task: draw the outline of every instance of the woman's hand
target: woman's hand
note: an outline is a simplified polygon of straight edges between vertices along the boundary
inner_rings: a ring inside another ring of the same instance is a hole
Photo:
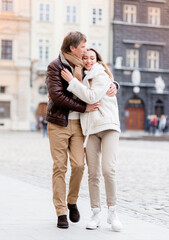
[[[116,85],[113,83],[112,84],[111,82],[110,87],[106,94],[110,97],[112,97],[116,95],[117,91]]]
[[[69,82],[73,79],[73,75],[72,74],[68,69],[64,68],[61,72],[61,75],[65,81],[66,80],[68,82]]]

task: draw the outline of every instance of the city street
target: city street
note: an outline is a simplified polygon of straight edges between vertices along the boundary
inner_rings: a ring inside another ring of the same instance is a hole
[[[117,175],[118,193],[118,206],[119,212],[127,214],[145,220],[145,221],[159,224],[169,229],[169,180],[168,176],[169,168],[169,143],[165,141],[120,140],[118,155]],[[42,188],[51,190],[52,161],[50,153],[48,137],[44,139],[41,132],[11,132],[1,131],[0,136],[0,175],[14,178]],[[84,199],[88,199],[87,170],[87,165],[86,168],[81,187],[80,196]],[[105,194],[102,190],[101,197],[104,206],[106,206],[105,199]],[[70,167],[68,168],[67,179],[70,177]],[[103,179],[101,183],[103,186]]]

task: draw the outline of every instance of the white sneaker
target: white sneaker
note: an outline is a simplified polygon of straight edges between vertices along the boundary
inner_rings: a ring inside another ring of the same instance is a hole
[[[93,213],[93,216],[92,214],[91,219],[88,223],[86,227],[86,229],[93,229],[93,230],[99,227],[100,223],[99,212],[100,214],[100,208],[93,208],[91,209]]]
[[[110,206],[108,210],[108,214],[107,221],[110,225],[111,223],[111,226],[112,230],[117,231],[121,231],[122,227],[122,225],[119,219],[118,218],[116,210],[116,207],[114,206]]]

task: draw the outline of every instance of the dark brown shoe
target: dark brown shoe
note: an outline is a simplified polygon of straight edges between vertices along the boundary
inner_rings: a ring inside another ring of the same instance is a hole
[[[67,220],[67,216],[65,215],[60,215],[62,216],[58,216],[58,220],[57,227],[60,228],[64,228],[65,229],[69,227],[68,221]]]
[[[80,219],[80,213],[79,212],[76,204],[69,204],[68,202],[68,206],[67,204],[69,211],[69,219],[73,222],[78,222]]]

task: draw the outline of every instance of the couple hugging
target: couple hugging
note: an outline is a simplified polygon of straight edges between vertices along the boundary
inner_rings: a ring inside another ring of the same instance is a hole
[[[111,73],[105,64],[104,64],[100,55],[95,49],[86,49],[86,38],[84,34],[77,32],[70,32],[64,39],[61,47],[61,51],[58,58],[53,61],[48,65],[46,83],[50,97],[48,102],[46,119],[48,122],[48,133],[51,153],[53,160],[53,173],[52,177],[53,193],[53,201],[56,211],[58,217],[57,222],[57,227],[62,228],[68,228],[67,212],[69,211],[69,219],[73,222],[78,222],[80,219],[80,214],[77,205],[77,201],[85,164],[84,155],[85,153],[88,170],[88,180],[90,200],[92,215],[86,226],[86,229],[96,229],[100,223],[100,213],[101,209],[100,200],[100,188],[99,186],[101,171],[104,177],[105,184],[106,198],[108,209],[107,221],[111,226],[112,230],[116,231],[120,231],[122,226],[117,216],[116,205],[116,183],[115,174],[117,149],[119,140],[120,127],[116,94],[119,87],[118,83],[114,81]],[[69,184],[69,189],[66,202],[66,187],[65,176],[67,169],[68,153],[71,169],[71,174]]]

